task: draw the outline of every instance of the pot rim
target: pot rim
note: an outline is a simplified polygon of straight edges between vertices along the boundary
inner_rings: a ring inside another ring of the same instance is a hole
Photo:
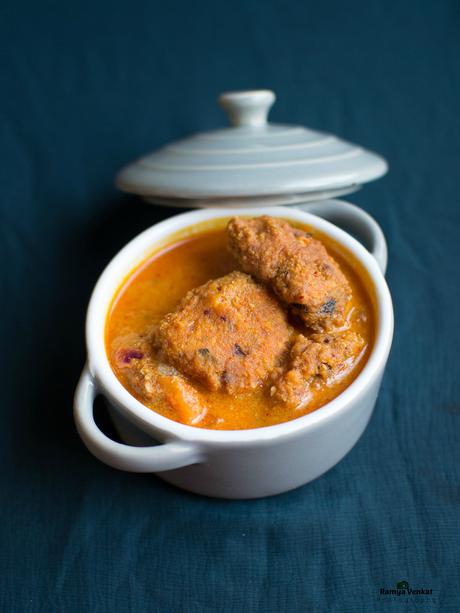
[[[89,369],[99,390],[130,420],[160,440],[178,440],[202,443],[236,444],[241,443],[260,443],[297,434],[301,431],[315,429],[355,405],[355,401],[367,391],[383,372],[391,346],[393,331],[393,310],[391,296],[383,275],[374,257],[355,239],[345,231],[316,215],[299,210],[282,207],[248,208],[205,209],[188,212],[173,216],[148,228],[133,239],[113,257],[100,276],[93,290],[87,311],[86,324],[86,340]],[[329,236],[352,254],[364,268],[372,282],[375,295],[377,323],[373,348],[362,370],[353,382],[335,398],[313,412],[279,424],[244,430],[217,430],[200,428],[176,422],[148,408],[130,394],[117,378],[110,365],[105,346],[105,329],[107,316],[114,296],[125,278],[154,251],[155,244],[181,230],[212,219],[232,217],[236,214],[252,216],[272,215],[307,224]]]

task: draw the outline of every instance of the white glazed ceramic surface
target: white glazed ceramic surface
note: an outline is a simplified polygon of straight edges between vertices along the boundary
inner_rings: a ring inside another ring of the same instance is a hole
[[[331,402],[312,413],[282,424],[249,430],[223,431],[196,428],[175,422],[145,407],[122,386],[111,369],[105,350],[104,339],[105,320],[113,297],[125,276],[154,250],[156,244],[179,230],[210,219],[234,215],[234,209],[193,211],[173,217],[148,229],[128,244],[111,262],[101,276],[93,292],[87,314],[86,336],[88,360],[75,393],[74,413],[77,429],[89,450],[102,461],[119,469],[137,472],[158,473],[163,479],[185,489],[205,495],[229,498],[255,498],[284,492],[313,480],[335,465],[355,444],[364,430],[372,413],[392,341],[393,327],[393,310],[390,296],[383,274],[386,263],[386,246],[381,230],[367,214],[352,205],[331,201],[320,205],[330,218],[339,215],[348,226],[365,235],[374,256],[347,233],[320,217],[304,211],[286,208],[244,209],[238,212],[248,215],[268,214],[307,224],[328,235],[348,249],[367,271],[373,283],[377,302],[377,332],[374,347],[364,368],[352,384]],[[93,419],[93,400],[97,393],[103,394],[110,405],[124,440],[148,444],[149,440],[156,441],[158,445],[135,447],[114,442],[99,430]]]
[[[196,135],[167,145],[161,149],[143,157],[122,170],[116,179],[119,189],[141,195],[152,203],[180,206],[226,206],[231,198],[231,206],[262,206],[307,202],[352,192],[362,184],[382,176],[388,169],[384,159],[374,153],[329,134],[322,133],[300,126],[269,124],[267,120],[268,112],[275,99],[273,92],[267,90],[225,93],[218,100],[228,114],[232,127]]]

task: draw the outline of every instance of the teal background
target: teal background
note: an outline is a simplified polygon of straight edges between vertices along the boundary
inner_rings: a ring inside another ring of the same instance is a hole
[[[460,144],[460,5],[456,2],[338,2],[234,1],[230,3],[119,1],[22,2],[5,0],[0,9],[0,127],[2,364],[0,450],[0,612],[295,613],[299,612],[460,611],[460,478],[460,308],[459,265],[460,225],[459,192]],[[198,129],[212,129],[226,122],[214,99],[224,89],[271,87],[279,96],[270,118],[333,132],[382,153],[390,162],[390,175],[349,198],[378,219],[389,241],[388,280],[395,303],[396,337],[375,415],[361,440],[343,462],[314,483],[286,495],[252,502],[229,502],[200,498],[173,488],[152,477],[119,473],[94,460],[79,441],[72,420],[72,394],[85,358],[83,326],[89,292],[106,263],[136,233],[172,213],[117,193],[112,182],[117,169],[138,155]],[[379,599],[379,587],[393,588],[402,579],[414,587],[432,588],[434,600]]]

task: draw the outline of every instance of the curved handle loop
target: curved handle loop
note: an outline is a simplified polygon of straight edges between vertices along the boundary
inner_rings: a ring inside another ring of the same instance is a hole
[[[199,448],[191,444],[179,442],[171,442],[148,447],[135,447],[116,442],[107,437],[99,428],[95,422],[93,414],[93,403],[98,392],[94,381],[86,364],[76,389],[74,400],[74,418],[77,429],[85,445],[94,456],[111,467],[126,471],[148,473],[170,470],[194,464],[200,461]]]
[[[383,233],[380,227],[373,217],[360,208],[345,201],[333,200],[300,205],[296,208],[298,208],[306,212],[314,214],[333,223],[355,235],[358,240],[363,243],[376,260],[383,274],[385,274],[387,265],[388,253],[387,244]]]

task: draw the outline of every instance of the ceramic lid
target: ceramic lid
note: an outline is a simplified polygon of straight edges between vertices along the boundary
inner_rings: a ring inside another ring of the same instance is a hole
[[[219,103],[227,112],[232,127],[197,134],[183,140],[171,143],[158,150],[143,157],[121,170],[115,182],[121,190],[137,194],[154,203],[176,206],[261,206],[287,204],[324,199],[353,192],[364,183],[380,177],[387,171],[387,161],[374,153],[329,134],[319,132],[300,126],[267,123],[268,113],[275,100],[275,94],[268,90],[224,93],[220,96]]]

